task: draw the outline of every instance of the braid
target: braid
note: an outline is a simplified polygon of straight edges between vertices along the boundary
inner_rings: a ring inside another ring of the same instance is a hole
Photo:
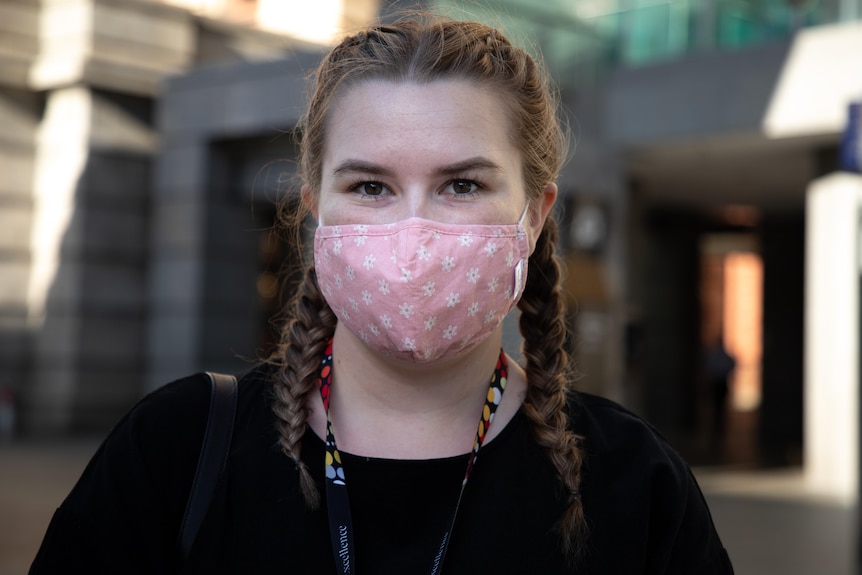
[[[309,413],[307,403],[309,395],[315,391],[318,365],[327,343],[334,333],[336,318],[320,293],[313,265],[308,270],[294,297],[294,316],[285,326],[282,332],[280,345],[269,361],[278,367],[274,388],[275,400],[273,406],[279,433],[279,444],[283,452],[294,461],[300,474],[301,489],[309,508],[314,509],[319,506],[319,491],[306,465],[301,458],[301,440],[306,430]]]
[[[566,410],[569,375],[569,358],[565,346],[567,332],[564,311],[564,300],[561,291],[561,269],[555,253],[558,231],[554,219],[548,217],[530,261],[530,269],[524,294],[518,304],[521,311],[520,326],[523,337],[528,389],[523,408],[530,422],[533,438],[544,450],[556,469],[563,488],[568,495],[567,509],[557,525],[563,549],[567,556],[574,560],[582,553],[588,535],[580,493],[581,472],[584,456],[579,445],[580,438],[570,432]]]

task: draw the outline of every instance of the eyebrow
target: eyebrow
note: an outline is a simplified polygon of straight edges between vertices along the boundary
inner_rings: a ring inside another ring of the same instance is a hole
[[[467,159],[441,168],[437,170],[437,174],[449,176],[457,175],[461,173],[473,170],[488,170],[496,172],[502,172],[503,168],[494,162],[486,158],[480,156]]]
[[[476,170],[488,170],[496,172],[500,172],[504,169],[496,163],[486,158],[480,156],[471,158],[438,168],[435,173],[440,176],[452,176],[460,174],[467,171]],[[392,171],[380,165],[360,160],[349,159],[338,165],[333,171],[333,175],[340,175],[346,173],[356,172],[374,175],[390,177],[394,174]]]
[[[338,175],[351,172],[360,172],[374,175],[389,176],[392,176],[392,171],[376,164],[359,160],[354,160],[350,159],[343,162],[336,167],[333,171],[333,175]]]

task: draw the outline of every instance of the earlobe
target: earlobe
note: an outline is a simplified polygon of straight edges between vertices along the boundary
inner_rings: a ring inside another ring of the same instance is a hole
[[[303,203],[315,219],[318,219],[318,207],[316,199],[309,186],[307,184],[302,186],[301,191],[301,199]]]

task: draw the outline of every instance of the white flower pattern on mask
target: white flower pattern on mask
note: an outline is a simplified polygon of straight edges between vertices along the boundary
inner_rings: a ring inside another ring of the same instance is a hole
[[[414,361],[426,361],[454,350],[471,348],[495,328],[516,302],[513,294],[520,294],[526,274],[514,272],[513,263],[527,256],[528,244],[516,225],[462,225],[407,220],[383,225],[321,226],[315,238],[315,262],[322,293],[337,317],[367,345],[396,357],[410,358]]]

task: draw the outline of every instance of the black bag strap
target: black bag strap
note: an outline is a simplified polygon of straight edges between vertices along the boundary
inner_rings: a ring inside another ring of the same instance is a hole
[[[197,467],[179,535],[179,549],[182,560],[186,559],[211,502],[219,477],[225,466],[231,440],[235,418],[237,399],[237,381],[234,376],[207,372],[211,382],[211,397],[206,429]]]

